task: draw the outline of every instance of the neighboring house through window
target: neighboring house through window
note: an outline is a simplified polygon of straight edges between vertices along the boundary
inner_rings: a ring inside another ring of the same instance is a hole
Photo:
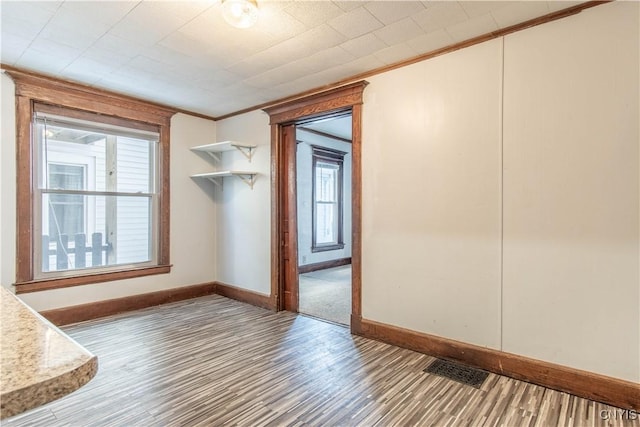
[[[157,235],[157,172],[158,133],[85,121],[38,111],[36,115],[37,156],[39,165],[35,178],[38,183],[36,204],[40,203],[41,209],[35,209],[36,223],[41,225],[41,240],[39,234],[35,236],[36,254],[42,255],[41,270],[34,271],[37,279],[71,274],[80,269],[107,270],[112,266],[152,264],[155,259],[152,236]],[[67,163],[60,163],[67,158]]]
[[[343,167],[345,153],[338,151],[312,145],[313,189],[312,193],[313,201],[313,224],[312,251],[316,252],[340,249],[344,248],[343,235]]]

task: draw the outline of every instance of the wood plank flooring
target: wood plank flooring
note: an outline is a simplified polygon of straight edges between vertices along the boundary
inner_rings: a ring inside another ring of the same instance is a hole
[[[99,372],[91,382],[69,396],[31,411],[3,421],[3,426],[217,426],[227,425],[260,426],[567,426],[640,426],[640,420],[627,419],[616,408],[505,377],[491,374],[479,390],[422,371],[434,359],[429,356],[352,335],[343,327],[286,312],[276,313],[213,295],[72,325],[64,328],[67,333],[99,357]]]

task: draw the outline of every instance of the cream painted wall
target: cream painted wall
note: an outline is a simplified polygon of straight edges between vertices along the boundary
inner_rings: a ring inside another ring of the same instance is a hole
[[[239,151],[224,152],[219,166],[220,170],[235,169],[245,171],[255,171],[259,173],[253,190],[237,178],[225,178],[222,189],[216,188],[215,199],[218,206],[217,217],[217,279],[224,283],[264,294],[270,294],[271,219],[270,148],[270,131],[268,115],[260,110],[217,122],[217,141],[234,140],[258,145],[250,163]]]
[[[16,169],[15,160],[16,156],[15,145],[15,87],[13,81],[3,73],[0,76],[0,133],[1,137],[0,152],[0,157],[2,164],[0,172],[0,210],[0,226],[2,231],[0,235],[0,245],[2,253],[0,260],[0,281],[2,286],[9,287],[15,282],[16,214],[15,210],[16,190]]]
[[[640,62],[639,5],[636,1],[592,8],[576,16],[508,36],[505,41],[504,122],[504,271],[503,350],[635,381],[640,381],[640,321],[639,182],[639,66]]]
[[[177,113],[171,120],[171,261],[173,265],[171,274],[152,276],[20,295],[21,299],[38,311],[151,292],[213,281],[216,277],[215,263],[216,255],[214,242],[216,238],[215,222],[216,210],[212,192],[207,188],[201,188],[188,176],[209,167],[209,163],[188,150],[192,146],[214,141],[217,126],[214,122]],[[5,159],[15,159],[15,112],[10,107],[14,102],[14,88],[10,78],[2,73],[2,146],[2,204],[2,286],[10,286],[15,280],[15,162]]]
[[[504,37],[504,77],[500,39],[370,78],[365,94],[363,127],[363,314],[366,318],[633,381],[640,379],[639,126],[639,18],[638,2],[617,2],[585,11],[581,14]],[[504,104],[501,91],[504,82]]]
[[[15,103],[11,96],[4,96],[5,91],[13,95],[15,89],[12,81],[0,73],[0,143],[7,141],[15,140],[15,128],[8,126],[11,122],[4,117],[13,117],[15,114]],[[11,193],[7,185],[13,177],[5,174],[8,168],[3,165],[3,161],[6,157],[3,149],[0,148],[0,229],[7,230],[5,223],[8,213],[3,212],[3,199],[7,197],[15,198],[14,193]],[[3,260],[4,247],[12,241],[14,236],[10,235],[0,241],[0,259]],[[6,283],[4,279],[3,269],[3,264],[0,260],[0,285],[1,287]]]
[[[493,348],[500,349],[500,286],[501,234],[500,201],[501,181],[500,124],[502,39],[489,42],[373,77],[364,93],[363,124],[363,192],[362,196],[363,226],[363,252],[362,293],[364,318]]]

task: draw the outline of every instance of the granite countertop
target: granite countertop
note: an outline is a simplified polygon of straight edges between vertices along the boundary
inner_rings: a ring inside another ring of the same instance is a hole
[[[98,367],[97,358],[21,301],[5,288],[0,285],[0,419],[15,415],[73,392],[91,380],[96,374]]]

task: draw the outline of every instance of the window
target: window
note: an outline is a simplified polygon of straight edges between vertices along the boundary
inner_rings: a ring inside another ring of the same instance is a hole
[[[345,153],[321,147],[312,146],[313,172],[313,218],[312,251],[316,252],[340,249],[344,248],[343,237],[343,165]]]
[[[173,111],[160,106],[75,84],[11,70],[9,74],[16,84],[17,160],[17,242],[16,293],[22,293],[165,273],[170,272],[169,253],[169,127]]]
[[[35,253],[41,256],[41,262],[36,262],[35,279],[77,274],[75,270],[86,269],[106,271],[113,267],[150,265],[155,262],[152,236],[157,235],[156,207],[157,203],[157,173],[158,133],[82,120],[42,112],[36,105],[35,124],[37,169],[33,180],[39,184],[35,190],[36,195],[35,224],[41,226],[41,233],[34,235]],[[72,157],[75,163],[60,164],[50,160]]]

